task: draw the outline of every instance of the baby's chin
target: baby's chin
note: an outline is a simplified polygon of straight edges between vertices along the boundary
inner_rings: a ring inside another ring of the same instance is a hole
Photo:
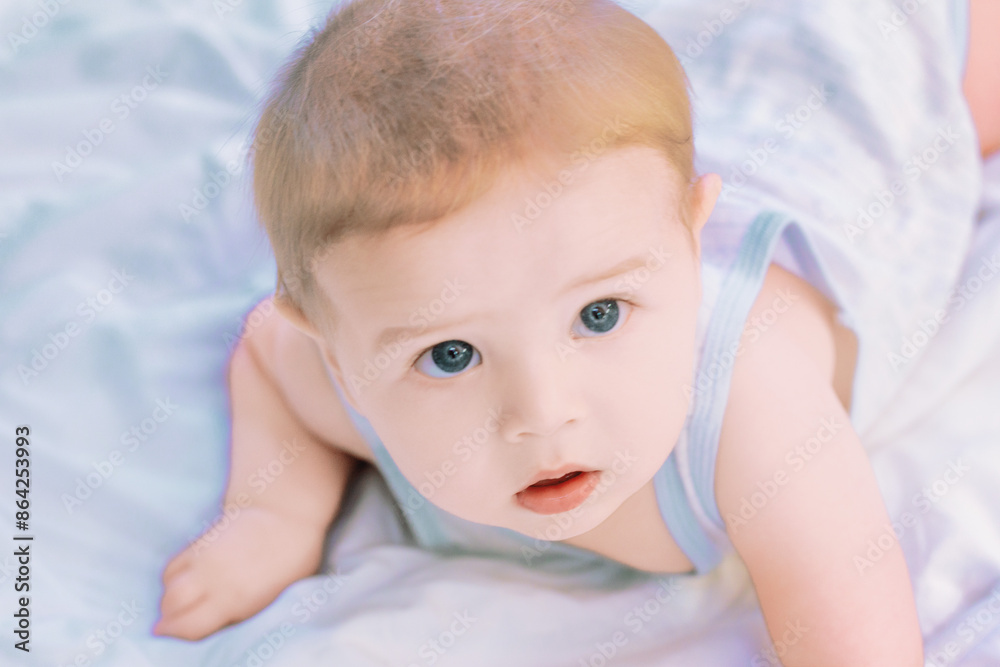
[[[612,514],[624,504],[624,499],[595,491],[587,500],[571,510],[552,514],[540,514],[527,509],[515,502],[502,521],[502,526],[530,538],[547,542],[556,542],[570,540],[583,536],[602,525]]]
[[[464,520],[480,525],[508,529],[530,538],[550,542],[571,539],[589,532],[605,521],[622,503],[618,502],[612,503],[607,499],[599,503],[595,502],[582,504],[573,510],[556,514],[543,515],[527,510],[512,499],[508,506],[487,513],[471,511],[467,503],[461,506],[450,507],[435,503],[438,508]]]
[[[607,520],[617,507],[610,507],[607,511],[599,512],[597,507],[588,512],[582,512],[573,517],[570,512],[560,515],[552,515],[525,531],[519,531],[529,537],[552,542],[560,542],[570,540],[584,536],[596,529]]]

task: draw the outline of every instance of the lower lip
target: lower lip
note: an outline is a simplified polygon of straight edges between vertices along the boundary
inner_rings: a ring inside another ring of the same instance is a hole
[[[515,497],[521,506],[533,512],[544,515],[549,515],[569,511],[583,503],[590,495],[596,486],[599,478],[599,473],[595,471],[589,471],[580,474],[562,483],[540,487],[532,486],[517,493]]]

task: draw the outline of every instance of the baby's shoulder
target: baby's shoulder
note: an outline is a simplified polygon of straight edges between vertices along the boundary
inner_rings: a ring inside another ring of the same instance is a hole
[[[767,363],[777,365],[789,363],[789,355],[784,353],[784,345],[794,344],[824,380],[832,385],[845,409],[849,412],[851,390],[857,355],[857,342],[854,334],[838,321],[838,309],[823,293],[807,281],[773,262],[768,269],[761,289],[750,310],[745,324],[741,342],[744,352],[756,348],[756,354],[772,357]],[[761,340],[771,342],[779,339],[783,344],[761,344]],[[739,401],[739,395],[730,395],[730,401]]]

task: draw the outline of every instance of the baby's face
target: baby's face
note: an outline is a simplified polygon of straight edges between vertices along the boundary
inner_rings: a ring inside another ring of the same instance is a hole
[[[353,405],[369,420],[404,475],[430,502],[459,517],[551,540],[567,539],[592,530],[649,481],[672,451],[689,406],[682,387],[691,382],[700,291],[698,258],[678,213],[678,187],[666,160],[651,148],[632,147],[610,152],[583,166],[575,164],[563,172],[567,187],[553,177],[546,182],[519,171],[469,207],[430,226],[402,228],[374,238],[350,239],[335,246],[317,270],[317,280],[333,304],[337,319],[336,339],[328,341],[328,362]],[[576,471],[588,472],[558,484],[531,486],[540,480]]]

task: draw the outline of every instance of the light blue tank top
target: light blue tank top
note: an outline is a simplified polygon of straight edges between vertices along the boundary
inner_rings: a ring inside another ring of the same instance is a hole
[[[760,289],[776,245],[789,218],[769,211],[749,218],[746,211],[730,207],[717,208],[702,234],[702,303],[698,315],[696,369],[691,395],[691,406],[676,446],[653,479],[661,515],[670,533],[693,564],[695,574],[713,569],[731,547],[725,532],[725,525],[716,504],[714,490],[715,462],[734,360],[731,353],[741,336],[747,316]],[[433,505],[404,477],[367,419],[350,406],[334,381],[347,413],[372,450],[377,467],[383,476],[417,545],[441,553],[490,555],[533,565],[562,558],[563,565],[610,559],[572,545],[530,537],[506,528],[483,525],[464,520]]]

